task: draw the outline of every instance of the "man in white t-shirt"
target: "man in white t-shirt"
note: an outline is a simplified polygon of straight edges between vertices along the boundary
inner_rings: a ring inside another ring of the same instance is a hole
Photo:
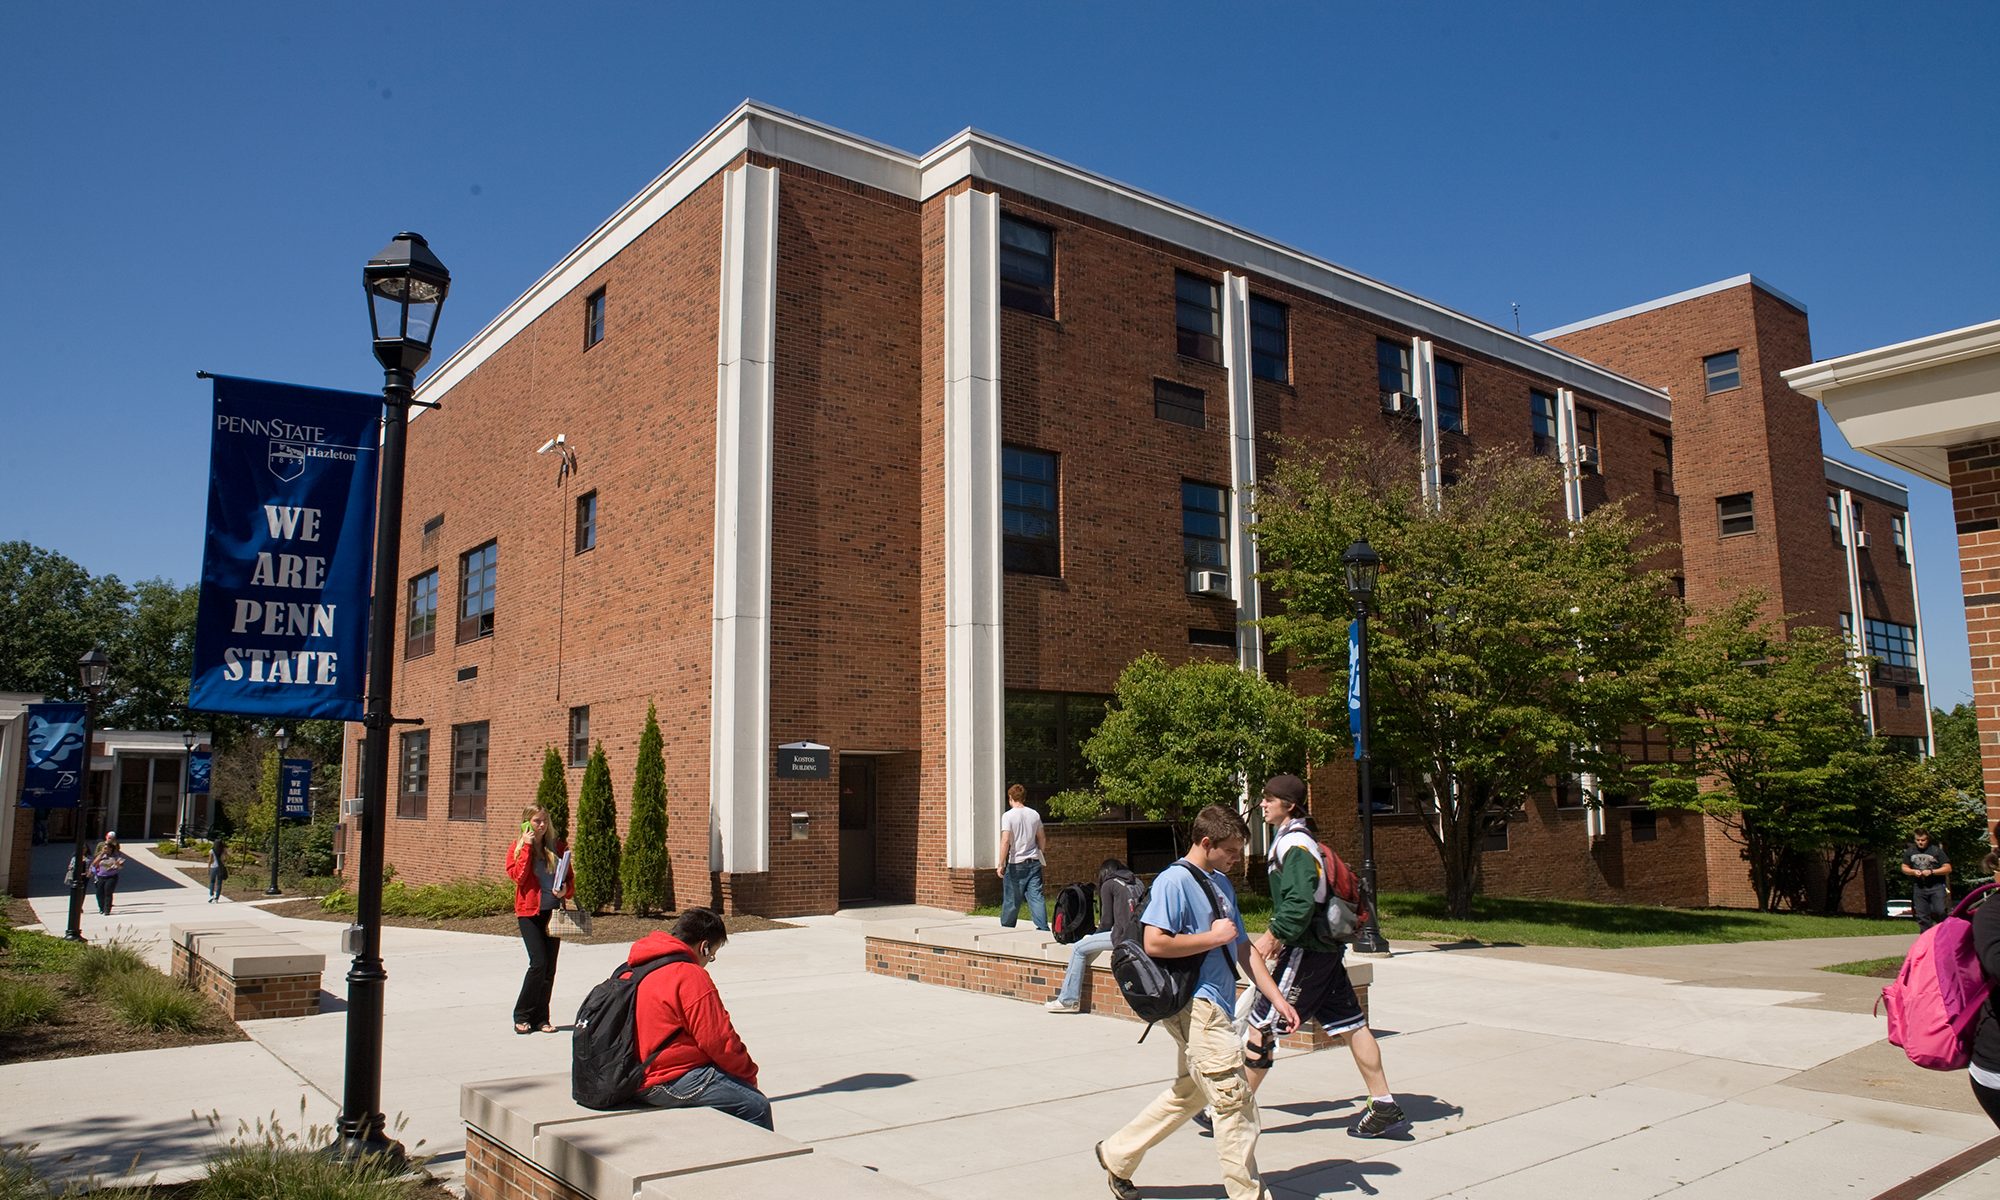
[[[1046,837],[1039,814],[1026,804],[1025,787],[1015,783],[1008,790],[1009,806],[1001,821],[1000,867],[995,871],[1004,882],[1000,921],[1003,927],[1014,927],[1024,893],[1036,929],[1049,931],[1042,879]]]

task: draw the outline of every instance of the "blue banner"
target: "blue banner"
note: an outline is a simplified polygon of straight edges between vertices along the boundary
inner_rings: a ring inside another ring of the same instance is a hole
[[[280,764],[280,817],[284,819],[309,820],[311,816],[310,787],[313,763],[309,760],[283,759]]]
[[[1349,622],[1348,667],[1349,673],[1348,701],[1350,728],[1354,749],[1354,757],[1357,761],[1366,755],[1366,731],[1364,727],[1361,693],[1361,669],[1360,625],[1358,620]]]
[[[201,711],[286,717],[360,720],[363,713],[381,399],[375,396],[215,376],[210,489],[189,709]]]
[[[85,741],[86,710],[84,704],[30,704],[27,709],[27,756],[20,801],[23,806],[42,808],[78,808],[87,771],[87,749]]]
[[[187,790],[190,795],[207,794],[211,789],[212,756],[209,751],[191,751],[188,757],[187,776]]]

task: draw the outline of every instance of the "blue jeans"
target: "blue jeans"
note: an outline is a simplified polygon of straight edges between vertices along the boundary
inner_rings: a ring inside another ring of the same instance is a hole
[[[642,1091],[638,1098],[648,1105],[664,1108],[684,1108],[709,1107],[769,1130],[773,1128],[770,1102],[764,1095],[751,1086],[713,1066],[701,1066],[670,1081]]]
[[[1035,928],[1046,932],[1049,928],[1042,886],[1042,863],[1039,859],[1007,864],[1003,878],[1003,896],[999,923],[1004,927],[1014,927],[1024,892]]]
[[[1091,956],[1112,949],[1113,941],[1110,930],[1089,935],[1074,943],[1069,961],[1057,999],[1070,1006],[1079,1005],[1082,982]]]

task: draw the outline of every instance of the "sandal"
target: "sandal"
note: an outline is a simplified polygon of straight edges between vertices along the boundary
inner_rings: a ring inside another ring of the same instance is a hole
[[[526,1035],[534,1032],[534,1028],[530,1024],[522,1022],[516,1022],[513,1026],[514,1033],[518,1035]]]
[[[539,1028],[539,1032],[547,1034],[553,1034],[559,1031],[551,1023],[543,1023]]]

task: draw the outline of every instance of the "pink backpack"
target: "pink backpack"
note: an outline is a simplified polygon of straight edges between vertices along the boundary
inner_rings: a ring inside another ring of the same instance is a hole
[[[1978,901],[1998,885],[1991,883],[1975,888],[1942,920],[1920,935],[1908,953],[1896,981],[1883,989],[1877,1011],[1887,1007],[1888,1040],[1903,1049],[1914,1064],[1931,1070],[1961,1070],[1970,1063],[1970,1033],[1988,996],[1990,986],[1976,954],[1969,915]]]

